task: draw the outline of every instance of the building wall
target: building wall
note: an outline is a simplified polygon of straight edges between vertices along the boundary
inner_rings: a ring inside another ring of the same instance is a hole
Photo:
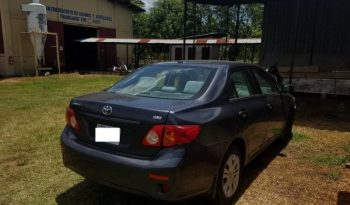
[[[59,34],[61,64],[65,66],[64,52],[63,25],[67,24],[81,26],[96,28],[100,37],[126,37],[130,38],[133,36],[132,21],[133,11],[120,4],[105,0],[40,0],[41,3],[47,6],[48,18],[48,28],[49,32],[54,32]],[[0,0],[0,12],[1,12],[5,54],[0,53],[0,76],[6,76],[32,74],[35,72],[34,67],[34,59],[33,48],[27,34],[20,34],[27,31],[26,14],[21,11],[21,5],[26,4],[31,2],[31,0]],[[101,60],[106,59],[103,63],[106,67],[116,63],[113,57],[126,58],[126,49],[123,49],[123,46],[118,46],[118,50],[115,46],[108,46],[105,48],[99,47],[98,53],[109,52],[103,56],[99,56]],[[54,37],[48,37],[45,53],[46,65],[58,65],[55,61],[56,50],[51,47],[55,45]],[[8,60],[9,58],[13,59],[13,65],[9,65]],[[129,57],[132,53],[131,47],[129,50]]]
[[[1,14],[1,10],[0,13],[0,54],[3,54],[4,52],[4,47],[3,36],[2,25]]]
[[[13,70],[13,66],[8,64],[8,59],[12,52],[12,45],[8,39],[11,39],[11,33],[9,19],[9,11],[8,4],[7,0],[0,0],[0,6],[2,25],[3,38],[4,46],[4,53],[0,54],[0,76],[6,76],[14,74]]]
[[[3,32],[2,15],[2,7],[0,7],[0,72],[2,69],[5,73],[6,69],[5,71],[5,62],[6,60],[5,51],[3,37]],[[1,77],[1,73],[0,75]]]
[[[275,0],[268,0],[265,4],[262,44],[262,48],[260,64],[265,67],[269,67],[273,65],[278,65],[282,74],[287,79],[292,76],[292,82],[295,86],[296,92],[333,94],[340,95],[350,95],[350,11],[349,13],[350,4],[349,0]],[[292,75],[288,74],[291,68],[294,50],[295,51],[294,68]]]
[[[5,69],[6,62],[5,47],[4,43],[3,26],[3,20],[2,16],[3,14],[1,4],[0,7],[0,71],[3,70],[5,73],[6,71],[6,67]],[[1,73],[0,72],[0,77],[1,77]]]
[[[117,6],[115,16],[116,14],[116,21],[117,37],[120,38],[128,38],[133,36],[133,32],[132,27],[129,26],[133,24],[133,20],[132,13],[128,11],[128,9],[124,7],[118,7]],[[131,57],[133,53],[132,46],[122,45],[117,45],[117,49],[118,59],[117,58],[118,63],[122,63],[127,64],[127,61],[130,65],[131,59],[132,61]],[[127,55],[130,59],[126,59]],[[119,54],[123,53],[123,55]],[[128,55],[127,54],[128,51]]]
[[[219,60],[220,58],[220,46],[214,46],[212,45],[208,47],[210,47],[209,58],[211,60]],[[202,55],[202,51],[205,46],[200,45],[196,45],[195,55],[195,59],[193,60],[203,60]],[[182,50],[184,46],[180,45],[176,45],[178,46],[170,46],[171,60],[173,60],[173,62],[176,58],[176,51],[174,51],[178,48]],[[188,60],[189,54],[189,49],[194,47],[192,46],[192,44],[191,46],[186,46],[185,52],[185,60]],[[182,57],[181,58],[182,60]]]
[[[296,72],[309,72],[316,73],[321,72],[350,71],[350,11],[349,13],[350,4],[350,0],[336,0],[332,1],[326,0],[268,0],[265,5],[265,12],[263,30],[263,44],[261,60],[261,64],[264,66],[278,65],[288,72],[292,59],[292,54],[296,46],[295,64]]]

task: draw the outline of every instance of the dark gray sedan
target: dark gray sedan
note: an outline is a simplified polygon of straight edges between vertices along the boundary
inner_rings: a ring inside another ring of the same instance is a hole
[[[295,101],[291,95],[281,90],[272,76],[263,70],[253,65],[228,62],[183,61],[185,62],[173,62],[150,65],[138,70],[104,91],[72,99],[66,113],[67,125],[61,136],[63,159],[65,165],[79,174],[94,181],[124,191],[165,200],[179,200],[203,194],[209,194],[219,204],[227,204],[233,201],[239,187],[244,166],[279,137],[290,138],[295,110]]]

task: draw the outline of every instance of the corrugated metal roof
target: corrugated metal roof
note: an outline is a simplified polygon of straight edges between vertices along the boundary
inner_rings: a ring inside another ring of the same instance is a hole
[[[182,45],[184,40],[180,39],[145,39],[113,38],[86,38],[88,39],[79,40],[79,42],[84,43],[105,43],[126,44],[151,44],[176,45]],[[186,40],[186,44],[191,45],[193,44],[198,45],[225,45],[226,43],[226,39],[221,38],[219,39],[198,39],[194,41],[193,39],[188,39]],[[248,39],[238,39],[238,44],[259,44],[261,43],[261,39],[257,38],[250,38]],[[235,44],[235,39],[228,39],[226,44]]]

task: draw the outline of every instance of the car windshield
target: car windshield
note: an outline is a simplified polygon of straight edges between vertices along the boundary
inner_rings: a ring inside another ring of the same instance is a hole
[[[213,68],[200,67],[178,66],[173,65],[169,66],[154,65],[152,66],[148,66],[141,69],[132,74],[121,81],[108,90],[108,92],[115,92],[121,94],[148,97],[184,100],[185,99],[190,99],[198,96],[206,90],[211,82],[217,70]]]

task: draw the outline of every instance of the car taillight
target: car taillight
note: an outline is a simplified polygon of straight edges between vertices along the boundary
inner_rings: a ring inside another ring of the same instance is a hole
[[[72,108],[68,107],[66,110],[66,121],[68,125],[69,126],[78,131],[80,130],[80,126],[79,122],[76,117],[75,112]]]
[[[191,142],[197,138],[199,134],[201,128],[197,125],[166,125],[164,131],[163,141],[163,145],[164,147],[168,147],[179,144],[186,144]]]
[[[148,146],[157,146],[155,147],[161,146],[161,142],[164,126],[162,125],[155,125],[147,134],[144,138],[143,141],[143,145]]]
[[[153,146],[160,147],[158,146],[168,147],[175,146],[173,145],[187,144],[191,142],[197,138],[200,132],[200,126],[196,125],[155,125],[147,134],[143,140],[143,145],[148,146]]]

